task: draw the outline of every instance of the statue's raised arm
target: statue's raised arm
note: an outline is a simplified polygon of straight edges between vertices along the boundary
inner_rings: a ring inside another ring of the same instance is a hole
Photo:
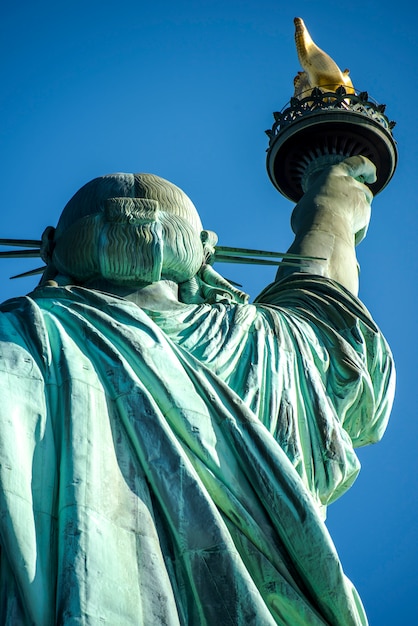
[[[288,251],[311,259],[295,262],[295,269],[284,266],[278,270],[278,279],[297,271],[303,271],[327,277],[338,282],[351,291],[356,296],[358,292],[358,266],[354,247],[364,238],[369,224],[372,193],[365,183],[372,183],[376,180],[375,167],[366,157],[354,156],[319,173],[306,183],[308,189],[293,211],[291,223],[296,238]],[[319,260],[311,260],[316,256]]]

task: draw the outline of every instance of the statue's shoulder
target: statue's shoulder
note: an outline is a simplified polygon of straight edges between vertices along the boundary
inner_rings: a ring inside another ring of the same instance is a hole
[[[32,324],[34,324],[34,316],[41,306],[42,295],[37,289],[25,295],[9,299],[0,304],[0,317],[5,325],[8,319],[12,324],[14,319],[16,320],[15,324],[17,327],[19,319],[23,324],[23,320],[27,319]]]
[[[29,379],[43,380],[40,364],[40,334],[37,330],[35,321],[31,319],[32,310],[30,299],[26,296],[6,300],[0,306],[0,376],[8,385],[15,384],[13,380],[20,381]]]
[[[0,304],[0,339],[2,339],[4,334],[10,334],[13,330],[16,334],[22,323],[22,320],[26,317],[30,318],[30,312],[34,304],[28,296],[22,296],[9,299]]]

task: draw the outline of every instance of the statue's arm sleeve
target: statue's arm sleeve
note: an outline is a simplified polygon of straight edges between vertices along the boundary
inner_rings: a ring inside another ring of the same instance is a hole
[[[341,424],[350,437],[354,448],[378,441],[382,436],[386,428],[394,396],[395,372],[392,355],[386,341],[362,303],[341,285],[323,277],[299,274],[267,287],[257,299],[257,303],[267,304],[277,311],[278,316],[285,316],[291,320],[293,331],[303,337],[305,354],[311,353],[315,376],[319,376],[326,398],[332,405]],[[314,343],[322,348],[326,358],[319,363]]]

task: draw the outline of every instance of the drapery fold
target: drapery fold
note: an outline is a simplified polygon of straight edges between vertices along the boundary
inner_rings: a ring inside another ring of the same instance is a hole
[[[358,625],[367,623],[358,595],[344,574],[322,518],[324,507],[351,486],[360,468],[353,447],[378,440],[385,429],[393,394],[393,366],[389,349],[364,307],[339,286],[321,278],[300,276],[270,286],[253,305],[185,305],[169,312],[144,311],[122,299],[77,287],[45,287],[24,298],[8,301],[0,308],[0,398],[0,512],[1,574],[0,617],[3,624],[124,625],[282,624],[292,626],[311,624]]]

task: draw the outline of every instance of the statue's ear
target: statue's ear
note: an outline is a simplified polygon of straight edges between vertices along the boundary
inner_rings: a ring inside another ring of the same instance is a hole
[[[214,231],[202,230],[200,236],[203,247],[203,255],[205,264],[210,264],[213,259],[215,252],[215,246],[218,240],[217,234]]]
[[[203,230],[200,235],[201,239],[203,245],[214,246],[215,246],[218,241],[218,237],[216,233],[213,231],[207,230]]]
[[[40,255],[42,259],[47,265],[51,262],[53,251],[55,245],[54,238],[55,232],[55,228],[51,226],[47,226],[42,235],[41,240]]]

